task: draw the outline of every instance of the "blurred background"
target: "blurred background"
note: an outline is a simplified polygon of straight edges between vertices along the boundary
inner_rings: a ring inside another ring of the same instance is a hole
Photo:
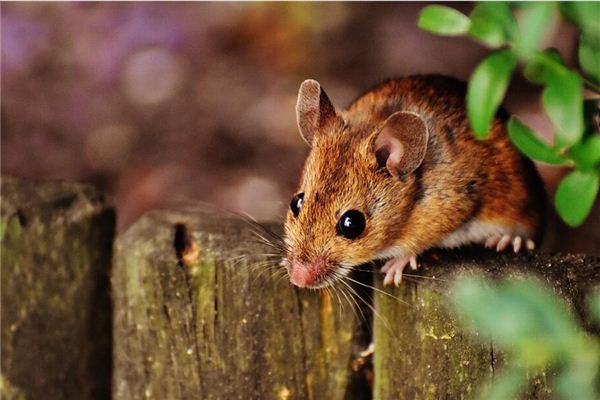
[[[59,179],[89,183],[110,195],[117,208],[119,231],[124,229],[148,210],[184,203],[205,202],[262,219],[280,220],[285,213],[308,150],[296,129],[294,106],[299,85],[306,78],[318,79],[338,107],[343,107],[364,90],[386,78],[425,73],[441,73],[465,79],[489,50],[469,39],[434,36],[415,27],[419,12],[427,3],[1,3],[1,71],[2,85],[1,124],[1,174],[36,179]],[[540,109],[539,90],[518,76],[512,80],[505,106],[550,141],[553,128]],[[598,205],[585,225],[574,232],[559,224],[551,236],[560,237],[558,250],[600,253]],[[557,48],[570,66],[575,64],[577,37],[574,27],[556,20],[545,44]],[[564,170],[539,166],[550,195]],[[449,4],[467,14],[474,5],[467,3]]]

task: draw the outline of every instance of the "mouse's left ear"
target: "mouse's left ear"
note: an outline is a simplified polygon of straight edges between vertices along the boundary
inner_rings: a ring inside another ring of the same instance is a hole
[[[377,161],[378,167],[387,169],[392,176],[401,177],[408,175],[421,165],[426,154],[428,138],[428,130],[422,118],[416,114],[409,112],[396,112],[387,118],[378,132],[372,145]]]
[[[325,92],[317,81],[310,79],[303,81],[299,90],[296,108],[297,123],[301,134],[305,141],[312,147],[315,136],[319,133],[319,130],[323,128],[328,124],[339,119],[335,109]]]

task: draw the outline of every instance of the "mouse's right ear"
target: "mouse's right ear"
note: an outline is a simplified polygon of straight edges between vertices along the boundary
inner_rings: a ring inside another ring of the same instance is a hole
[[[309,78],[302,83],[299,90],[296,108],[297,125],[304,140],[312,147],[314,139],[318,131],[338,117],[334,107],[327,95],[318,82]]]
[[[428,130],[422,118],[417,114],[410,112],[396,112],[387,118],[384,122],[381,129],[376,135],[372,144],[377,162],[379,168],[386,168],[391,175],[397,177],[404,177],[411,173],[420,166],[424,159],[427,149],[428,135]]]

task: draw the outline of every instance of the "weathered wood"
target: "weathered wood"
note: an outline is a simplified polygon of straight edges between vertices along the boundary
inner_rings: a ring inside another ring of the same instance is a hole
[[[365,345],[364,324],[347,306],[343,313],[328,292],[295,290],[282,275],[283,269],[265,254],[273,250],[256,242],[251,227],[240,220],[190,212],[151,212],[118,239],[112,279],[115,308],[112,395],[118,399],[156,398],[249,399],[349,399],[370,398],[364,382],[354,381],[350,366],[358,342]],[[114,213],[90,187],[57,183],[30,183],[4,178],[2,182],[1,242],[2,362],[0,396],[10,399],[49,398],[108,398],[111,393],[111,328],[107,278],[114,234]],[[449,283],[459,274],[478,274],[494,278],[536,275],[567,300],[588,330],[594,327],[585,317],[585,295],[600,282],[600,258],[573,255],[553,256],[542,254],[504,255],[473,249],[424,256],[418,277],[407,276],[399,289],[382,289],[380,276],[375,278],[377,288],[395,297],[376,291],[374,295],[375,399],[418,399],[467,398],[502,367],[506,356],[490,343],[481,343],[461,328],[449,306]],[[527,398],[549,398],[549,374],[537,376]]]
[[[585,318],[585,300],[591,288],[600,284],[600,258],[571,255],[524,254],[520,255],[505,254],[499,255],[494,252],[477,249],[468,249],[455,252],[438,252],[436,256],[427,256],[422,259],[418,277],[406,277],[400,288],[386,289],[381,286],[381,279],[376,279],[379,288],[389,294],[375,293],[374,302],[380,316],[374,319],[375,354],[374,359],[375,386],[374,399],[458,399],[469,398],[500,369],[506,357],[491,343],[480,343],[471,332],[462,330],[450,305],[450,294],[449,283],[460,274],[477,274],[493,278],[510,278],[534,275],[545,282],[570,303],[573,309],[585,326],[591,327],[591,323]],[[550,398],[548,374],[536,376],[526,398]]]
[[[111,327],[108,276],[111,261],[115,222],[114,212],[93,189],[87,186],[59,183],[33,183],[3,177],[1,183],[2,194],[0,236],[1,240],[1,301],[2,305],[1,324],[2,376],[0,382],[0,394],[2,398],[27,399],[86,399],[110,397],[111,362]]]
[[[154,212],[145,216],[117,240],[115,262],[112,278],[115,311],[113,396],[118,399],[340,399],[345,397],[350,378],[350,363],[357,322],[353,312],[339,313],[327,292],[297,291],[275,271],[283,272],[281,266],[270,270],[266,264],[276,265],[277,261],[269,261],[263,254],[273,252],[268,247],[257,243],[249,225],[238,219],[225,219],[197,213],[175,212]],[[177,259],[184,241],[188,249],[185,263]]]

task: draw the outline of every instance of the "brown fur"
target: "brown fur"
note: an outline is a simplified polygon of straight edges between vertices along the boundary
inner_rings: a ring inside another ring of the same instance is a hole
[[[342,265],[357,265],[374,260],[376,254],[391,246],[401,245],[417,255],[433,246],[443,237],[475,219],[505,226],[521,226],[530,238],[538,238],[542,222],[544,198],[543,186],[532,164],[516,151],[506,135],[506,118],[499,115],[494,120],[489,139],[484,141],[476,141],[469,126],[464,103],[465,94],[464,83],[442,76],[416,76],[385,82],[359,97],[331,123],[323,125],[313,139],[311,151],[307,159],[297,191],[305,194],[302,208],[297,218],[288,211],[285,226],[289,262],[310,263],[317,259],[325,259],[330,270]],[[415,113],[421,116],[429,130],[427,151],[422,164],[411,174],[401,179],[392,176],[384,169],[379,168],[373,152],[373,143],[383,121],[393,113],[401,110]],[[366,215],[366,229],[356,240],[350,240],[336,234],[336,225],[341,215],[349,209],[358,209]]]

